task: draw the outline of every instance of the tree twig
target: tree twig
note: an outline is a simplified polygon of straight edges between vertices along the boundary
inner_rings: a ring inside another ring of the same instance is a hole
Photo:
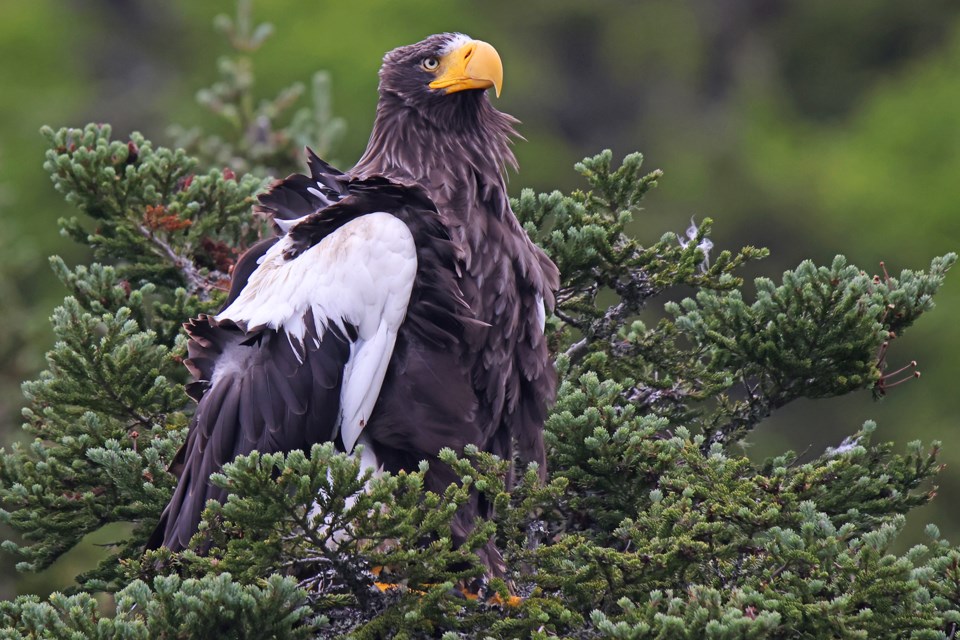
[[[188,285],[189,293],[197,295],[202,300],[208,300],[213,283],[199,272],[192,260],[177,253],[171,245],[155,234],[145,225],[138,223],[136,229],[161,252],[162,256],[170,260],[173,264],[183,275]]]

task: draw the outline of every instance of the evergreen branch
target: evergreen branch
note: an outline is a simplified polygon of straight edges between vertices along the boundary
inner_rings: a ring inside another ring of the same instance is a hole
[[[229,167],[237,173],[252,174],[260,177],[283,176],[301,170],[306,160],[304,149],[308,145],[333,164],[333,151],[346,129],[345,119],[333,116],[330,75],[320,71],[312,77],[309,96],[313,104],[302,107],[287,115],[305,92],[304,84],[296,83],[283,89],[272,99],[257,99],[254,93],[255,77],[252,55],[260,49],[272,33],[273,27],[269,23],[255,24],[250,2],[238,2],[236,16],[219,15],[215,20],[215,27],[226,35],[234,56],[220,58],[218,65],[220,79],[211,86],[198,92],[196,101],[227,124],[229,133],[225,136],[205,135],[198,128],[170,127],[170,133],[176,145],[201,158],[207,167]]]
[[[590,342],[588,338],[582,338],[571,345],[563,354],[565,358],[571,362],[575,363],[582,359],[589,351]],[[564,319],[562,315],[560,319]]]
[[[892,550],[906,513],[934,497],[940,445],[909,444],[904,454],[873,440],[872,423],[806,464],[790,453],[757,465],[730,448],[771,412],[798,397],[823,397],[868,388],[883,393],[888,345],[928,309],[956,255],[935,259],[927,271],[870,277],[841,258],[822,268],[805,261],[778,283],[758,278],[754,303],[744,303],[736,270],[766,253],[752,248],[711,255],[710,220],[644,246],[628,226],[661,172],[642,173],[639,153],[614,168],[608,151],[577,165],[588,186],[569,195],[523,192],[514,207],[525,227],[562,269],[556,317],[548,320],[561,384],[546,430],[551,480],[544,484],[533,465],[508,489],[506,463],[476,449],[438,454],[458,480],[439,493],[423,490],[423,471],[361,477],[359,461],[324,444],[310,451],[238,457],[211,480],[231,493],[225,504],[209,504],[194,545],[210,552],[140,552],[176,481],[166,469],[184,435],[182,341],[177,322],[214,306],[217,287],[240,251],[265,231],[248,211],[263,180],[219,168],[197,174],[198,160],[142,140],[111,141],[109,127],[44,131],[52,144],[45,165],[65,198],[97,222],[91,231],[75,219],[62,223],[66,232],[92,248],[100,264],[72,269],[53,263],[71,296],[53,313],[57,340],[41,378],[27,384],[26,431],[35,439],[0,455],[2,516],[24,539],[3,544],[25,570],[40,570],[106,523],[133,522],[133,531],[98,568],[77,578],[81,589],[119,591],[115,616],[102,615],[84,594],[0,603],[0,622],[17,638],[53,633],[86,637],[205,637],[209,635],[404,637],[566,637],[878,637],[940,638],[955,634],[960,598],[960,551],[930,530],[931,542],[899,555]],[[284,92],[263,113],[253,109],[246,62],[224,65],[227,80],[204,98],[256,138],[212,144],[256,172],[286,161],[294,123],[274,142],[257,147],[257,137],[274,133],[274,117],[291,106],[299,91]],[[510,610],[451,597],[450,590],[482,576],[480,554],[490,554],[495,536],[508,573],[488,586],[505,597],[511,589],[527,598]],[[462,506],[476,495],[492,512],[458,548],[452,544],[451,524]],[[680,285],[697,289],[695,297],[665,306],[668,316],[649,329],[635,317],[650,301]],[[230,26],[237,49],[254,50],[269,31],[252,25],[246,3]],[[325,83],[317,81],[310,121],[331,123]],[[382,566],[402,588],[383,595],[371,587],[370,566]]]
[[[202,275],[191,260],[177,253],[171,245],[158,236],[150,229],[142,224],[136,224],[135,228],[159,250],[161,254],[171,262],[174,268],[178,270],[187,284],[187,290],[189,294],[198,296],[200,300],[205,301],[210,298],[210,291],[218,288],[218,281]]]

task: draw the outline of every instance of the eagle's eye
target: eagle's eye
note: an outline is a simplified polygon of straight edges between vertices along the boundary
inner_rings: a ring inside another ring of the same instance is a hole
[[[422,68],[428,71],[432,71],[436,70],[439,66],[439,62],[438,58],[432,56],[426,58],[422,60],[421,64]]]

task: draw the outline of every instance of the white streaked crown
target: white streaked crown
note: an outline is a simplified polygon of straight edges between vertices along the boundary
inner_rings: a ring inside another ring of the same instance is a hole
[[[440,55],[445,55],[474,40],[470,36],[460,33],[454,33],[440,51]]]

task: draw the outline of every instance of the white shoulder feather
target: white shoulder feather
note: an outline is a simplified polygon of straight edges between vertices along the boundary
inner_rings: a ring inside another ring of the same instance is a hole
[[[250,330],[262,327],[284,331],[298,353],[306,336],[305,316],[312,309],[318,337],[333,323],[346,335],[345,324],[356,326],[358,336],[350,350],[350,358],[345,368],[341,393],[340,427],[345,448],[351,451],[373,411],[394,347],[398,330],[404,320],[417,269],[416,246],[407,225],[388,213],[377,212],[352,220],[293,260],[284,260],[283,253],[290,244],[289,238],[282,239],[270,248],[236,300],[217,316],[217,320],[230,320],[243,324]]]

